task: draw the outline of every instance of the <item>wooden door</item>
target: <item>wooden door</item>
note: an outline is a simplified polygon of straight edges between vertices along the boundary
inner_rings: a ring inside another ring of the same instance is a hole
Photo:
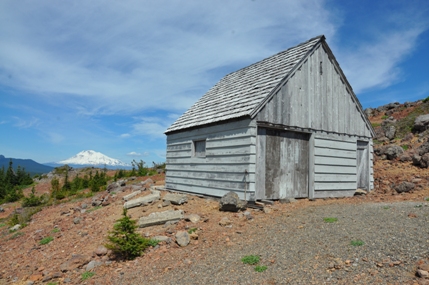
[[[265,198],[268,199],[299,198],[308,197],[309,156],[308,154],[309,146],[309,134],[273,129],[266,129],[265,136]]]
[[[368,142],[360,141],[358,141],[357,144],[357,188],[369,190],[369,159]]]

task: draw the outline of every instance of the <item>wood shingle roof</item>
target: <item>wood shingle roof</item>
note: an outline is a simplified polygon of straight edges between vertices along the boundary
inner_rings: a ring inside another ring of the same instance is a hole
[[[171,125],[165,133],[168,133],[189,128],[195,127],[250,115],[255,110],[283,79],[289,76],[297,65],[306,58],[306,55],[310,53],[320,42],[324,40],[324,36],[318,36],[296,46],[262,60],[258,62],[227,75],[223,78],[215,85],[188,110]]]

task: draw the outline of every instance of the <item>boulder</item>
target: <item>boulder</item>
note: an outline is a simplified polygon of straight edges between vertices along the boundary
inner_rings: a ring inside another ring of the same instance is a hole
[[[90,257],[88,256],[83,255],[79,254],[73,254],[71,258],[67,261],[64,263],[60,265],[60,268],[61,272],[65,272],[73,270],[79,268],[81,268],[90,262]]]
[[[239,212],[237,211],[242,210],[246,209],[247,203],[246,201],[241,201],[236,192],[228,192],[228,193],[224,195],[221,199],[219,203],[219,210],[224,211]]]
[[[368,118],[372,116],[374,112],[374,109],[370,108],[366,108],[364,111],[364,112]]]
[[[190,214],[186,216],[185,215],[185,220],[189,221],[193,223],[196,223],[200,221],[201,217],[199,215],[195,214]]]
[[[179,246],[183,247],[188,245],[190,241],[190,237],[188,233],[189,232],[183,231],[178,231],[175,236],[176,237],[176,241]]]
[[[118,182],[114,182],[110,184],[109,184],[106,189],[107,192],[109,193],[114,191],[118,188],[121,187],[119,183]]]
[[[428,168],[429,166],[429,153],[427,153],[422,156],[421,157],[420,163],[420,167],[424,168]]]
[[[389,145],[384,152],[384,155],[385,153],[387,159],[390,160],[396,159],[398,157],[402,154],[403,154],[404,150],[400,146],[396,145]]]
[[[99,266],[103,264],[101,261],[93,260],[91,261],[87,264],[85,269],[86,271],[90,271]]]
[[[151,190],[151,194],[141,197],[125,202],[123,207],[127,209],[135,207],[137,207],[151,203],[160,199],[160,191],[155,190]]]
[[[178,211],[170,210],[168,211],[160,212],[156,212],[152,213],[145,217],[140,218],[138,222],[138,226],[141,227],[146,227],[154,225],[163,224],[167,222],[171,222],[175,221],[176,222],[184,218],[184,214],[182,210],[176,210]]]
[[[16,231],[20,229],[21,229],[21,225],[19,224],[17,224],[12,227],[8,229],[11,231]]]
[[[94,253],[99,256],[103,256],[107,254],[108,253],[108,249],[105,246],[101,245],[99,246],[98,246],[96,250],[95,249]]]
[[[5,212],[4,208],[0,207],[0,213],[3,212]]]
[[[136,190],[138,191],[135,191],[129,194],[124,196],[123,199],[125,201],[127,201],[131,199],[132,198],[133,198],[139,194],[143,193],[142,192],[141,190]]]
[[[394,188],[398,193],[409,192],[415,187],[414,183],[408,182],[401,182],[401,183],[395,186]]]
[[[150,239],[156,240],[160,242],[167,242],[165,243],[170,244],[172,240],[170,237],[166,236],[155,236]]]
[[[172,204],[176,205],[180,205],[188,202],[188,198],[186,195],[178,194],[169,193],[165,195],[163,199],[164,201],[168,201]]]
[[[416,118],[414,124],[414,130],[421,132],[427,130],[429,126],[429,114],[424,114],[426,115],[421,115]]]
[[[422,156],[423,155],[427,153],[429,153],[429,142],[426,142],[421,145],[421,146],[417,148],[417,151],[418,155]]]
[[[385,128],[385,136],[390,140],[394,139],[395,137],[396,131],[396,127],[392,125]]]

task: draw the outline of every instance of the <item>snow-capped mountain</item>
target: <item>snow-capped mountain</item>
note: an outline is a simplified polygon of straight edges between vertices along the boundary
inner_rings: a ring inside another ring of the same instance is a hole
[[[112,158],[109,157],[99,152],[98,152],[91,150],[85,150],[87,151],[82,151],[70,158],[65,160],[59,161],[58,164],[79,165],[95,165],[100,166],[104,165],[109,166],[129,166],[129,165],[119,160]]]

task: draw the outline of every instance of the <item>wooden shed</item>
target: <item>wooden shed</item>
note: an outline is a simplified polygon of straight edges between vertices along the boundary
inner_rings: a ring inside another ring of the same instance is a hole
[[[220,197],[232,190],[244,200],[296,198],[312,198],[352,196],[358,188],[373,190],[373,150],[372,139],[374,131],[351,87],[323,36],[319,36],[227,75],[222,79],[167,129],[166,189],[216,196]]]

